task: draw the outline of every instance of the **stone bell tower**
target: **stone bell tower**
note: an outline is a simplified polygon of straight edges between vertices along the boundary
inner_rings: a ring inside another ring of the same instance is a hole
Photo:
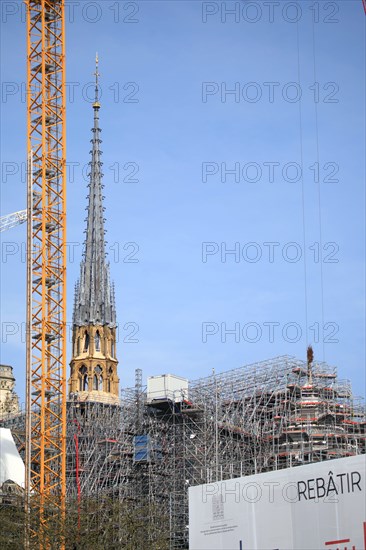
[[[106,260],[102,188],[102,168],[100,144],[99,110],[100,112],[98,74],[98,58],[96,58],[96,73],[95,100],[93,104],[94,122],[92,130],[89,193],[88,199],[86,237],[84,244],[83,258],[80,265],[80,277],[75,289],[73,320],[73,339],[72,358],[70,363],[69,396],[77,396],[80,401],[94,401],[115,404],[119,403],[119,380],[117,372],[116,343],[116,314],[114,288],[110,281],[110,267]]]
[[[17,414],[20,412],[18,395],[14,392],[15,383],[15,379],[13,373],[13,368],[8,365],[4,365],[0,364],[0,420],[5,417],[12,414]]]

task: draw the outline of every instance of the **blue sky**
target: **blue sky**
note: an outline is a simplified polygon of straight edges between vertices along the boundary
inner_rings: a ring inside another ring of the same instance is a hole
[[[68,317],[71,322],[74,284],[78,276],[83,237],[87,189],[83,169],[89,158],[92,118],[90,94],[95,52],[99,52],[102,94],[101,107],[107,237],[112,278],[115,282],[119,328],[118,358],[121,387],[133,384],[135,368],[142,368],[144,376],[168,372],[194,378],[283,354],[305,358],[307,343],[313,343],[316,358],[336,365],[342,378],[351,378],[356,394],[365,394],[365,297],[364,293],[365,223],[365,110],[365,19],[361,1],[280,3],[273,6],[273,16],[264,2],[103,2],[74,2],[67,8],[67,82],[68,238],[70,255],[68,269]],[[2,121],[1,126],[1,214],[25,208],[25,183],[22,171],[26,148],[26,112],[22,84],[25,78],[25,29],[20,2],[1,2]],[[25,362],[24,328],[25,309],[24,225],[1,235],[1,362],[14,365],[19,395],[24,396]],[[323,264],[319,260],[320,242],[323,247]],[[237,5],[239,10],[233,16],[227,12]],[[318,164],[320,183],[315,182]]]

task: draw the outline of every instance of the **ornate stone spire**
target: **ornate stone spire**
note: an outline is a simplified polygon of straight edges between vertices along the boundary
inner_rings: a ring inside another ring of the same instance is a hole
[[[105,244],[104,213],[102,190],[105,186],[101,183],[103,178],[100,146],[101,142],[100,136],[99,117],[100,106],[99,97],[99,84],[98,55],[96,56],[95,87],[95,100],[93,104],[94,118],[91,141],[92,145],[90,167],[89,195],[88,199],[86,237],[84,243],[83,259],[80,266],[80,279],[76,286],[73,321],[76,326],[99,325],[107,325],[114,327],[116,323],[116,314],[114,293],[110,281],[110,267],[106,259]]]

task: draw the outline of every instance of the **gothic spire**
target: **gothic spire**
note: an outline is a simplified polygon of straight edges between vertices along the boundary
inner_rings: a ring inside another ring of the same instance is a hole
[[[94,118],[91,141],[92,145],[90,167],[89,196],[88,196],[86,237],[84,243],[83,258],[80,265],[80,279],[77,283],[74,306],[74,324],[80,326],[93,324],[114,326],[116,322],[115,303],[114,293],[110,281],[110,267],[106,260],[103,198],[102,193],[103,186],[102,181],[102,167],[100,146],[101,142],[100,136],[99,117],[100,104],[99,99],[99,65],[97,53],[96,57],[95,84],[95,100],[93,104]]]

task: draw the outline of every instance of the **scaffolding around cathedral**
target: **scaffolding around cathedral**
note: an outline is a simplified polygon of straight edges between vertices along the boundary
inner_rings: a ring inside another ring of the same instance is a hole
[[[142,384],[142,371],[137,369],[135,386],[122,390],[120,404],[80,399],[76,393],[67,403],[67,496],[70,509],[74,503],[88,515],[91,528],[102,526],[97,532],[99,542],[121,548],[148,547],[159,549],[180,549],[188,547],[188,486],[365,453],[366,419],[363,401],[354,396],[349,381],[340,379],[335,368],[323,363],[311,365],[286,355],[189,382],[188,392],[154,399]],[[12,414],[2,420],[1,424],[10,427],[21,454],[24,450],[24,414]]]
[[[123,390],[120,406],[74,400],[68,403],[67,485],[69,498],[81,501],[92,497],[103,502],[106,498],[128,504],[128,509],[136,511],[151,548],[188,548],[188,486],[353,455],[365,453],[366,422],[363,401],[354,397],[349,381],[339,379],[335,368],[323,363],[313,364],[310,370],[307,363],[288,356],[282,356],[190,382],[188,396],[151,400],[142,384],[142,373],[137,369],[135,387]],[[117,544],[129,538],[123,520],[114,520]],[[98,507],[99,522],[103,512],[109,517],[108,506]],[[165,540],[156,545],[157,534]]]
[[[142,384],[142,371],[137,369],[135,386],[122,390],[120,404],[88,400],[83,402],[76,393],[67,402],[67,498],[70,509],[75,505],[87,513],[90,528],[96,530],[99,542],[113,548],[133,548],[146,546],[156,549],[182,549],[188,547],[188,487],[220,480],[365,453],[366,423],[364,402],[353,395],[350,382],[339,378],[336,369],[324,363],[310,365],[287,355],[189,382],[188,392],[154,399]],[[24,450],[24,413],[4,417],[0,424],[10,428],[21,454]]]

